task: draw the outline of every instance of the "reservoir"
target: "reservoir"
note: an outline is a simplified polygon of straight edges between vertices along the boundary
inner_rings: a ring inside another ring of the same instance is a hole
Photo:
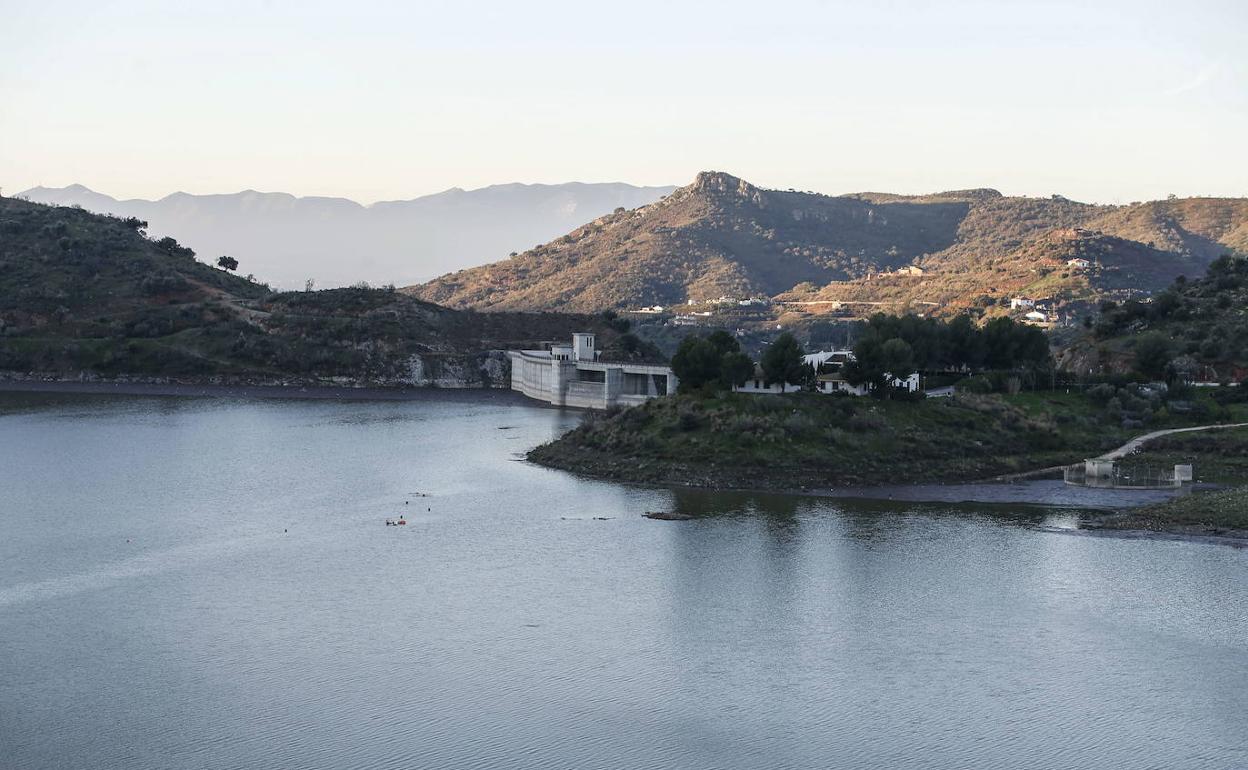
[[[800,768],[1230,768],[1248,765],[1248,550],[1172,540],[1123,540],[1053,531],[1076,520],[1069,508],[845,500],[623,487],[529,465],[522,454],[577,424],[578,413],[538,407],[513,394],[433,392],[405,401],[280,400],[0,393],[0,768],[18,770],[65,768]],[[648,521],[647,510],[692,512],[692,521]]]

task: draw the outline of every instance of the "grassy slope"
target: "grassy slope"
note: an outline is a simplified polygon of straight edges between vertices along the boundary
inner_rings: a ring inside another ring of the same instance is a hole
[[[1141,431],[1106,423],[1101,410],[1080,394],[1030,393],[1013,396],[966,396],[913,403],[799,394],[782,397],[724,394],[705,399],[681,396],[606,415],[588,415],[583,424],[557,441],[532,450],[529,458],[541,464],[620,480],[733,488],[788,489],[868,484],[974,480],[1000,474],[1074,462],[1120,445]],[[1171,427],[1216,420],[1206,416],[1173,416],[1148,428]],[[1221,418],[1234,416],[1219,410]]]

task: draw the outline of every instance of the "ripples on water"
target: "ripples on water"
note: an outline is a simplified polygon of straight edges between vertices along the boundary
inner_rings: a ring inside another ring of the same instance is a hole
[[[410,402],[352,403],[8,396],[0,403],[0,768],[256,768],[919,768],[1248,767],[1243,715],[1248,713],[1248,552],[1198,544],[1085,538],[1037,531],[1031,525],[1055,519],[1035,510],[648,490],[597,483],[511,461],[517,453],[570,427],[576,415],[458,394]],[[697,513],[695,522],[649,522],[639,512],[663,508]],[[411,522],[401,529],[381,525],[400,512]]]

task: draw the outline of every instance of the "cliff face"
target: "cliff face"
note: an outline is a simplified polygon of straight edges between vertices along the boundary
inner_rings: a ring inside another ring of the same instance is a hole
[[[921,196],[868,193],[836,197],[792,191],[765,190],[723,172],[703,172],[689,185],[652,204],[632,210],[619,210],[507,261],[453,273],[405,290],[422,299],[456,307],[496,310],[596,310],[674,304],[718,298],[762,296],[793,300],[882,302],[900,311],[915,302],[950,313],[1016,292],[1091,302],[1120,291],[1148,292],[1161,289],[1178,274],[1199,275],[1216,255],[1248,249],[1248,199],[1184,199],[1121,207],[1089,205],[1060,198],[1009,198],[992,189],[959,190]],[[896,274],[902,266],[922,269],[905,283],[874,280]],[[1095,269],[1071,271],[1068,260],[1089,259]]]

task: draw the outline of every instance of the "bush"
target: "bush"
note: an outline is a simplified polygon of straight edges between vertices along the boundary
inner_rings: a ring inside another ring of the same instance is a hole
[[[1117,392],[1117,388],[1113,385],[1108,383],[1102,383],[1090,388],[1087,392],[1088,398],[1099,405],[1103,405],[1107,404],[1109,400],[1113,398]]]
[[[150,296],[177,292],[184,290],[188,287],[187,281],[179,275],[172,273],[158,273],[146,276],[140,283],[140,289],[143,294]]]
[[[976,376],[967,377],[957,382],[954,386],[956,390],[969,393],[984,394],[990,393],[995,389],[992,380],[988,377],[984,375],[974,375]]]
[[[694,410],[686,408],[682,408],[678,414],[677,425],[681,431],[688,432],[695,430],[701,425],[702,421],[700,416]]]
[[[876,412],[872,411],[854,415],[847,420],[846,427],[850,430],[859,433],[876,432],[886,430],[889,426],[887,420]]]

